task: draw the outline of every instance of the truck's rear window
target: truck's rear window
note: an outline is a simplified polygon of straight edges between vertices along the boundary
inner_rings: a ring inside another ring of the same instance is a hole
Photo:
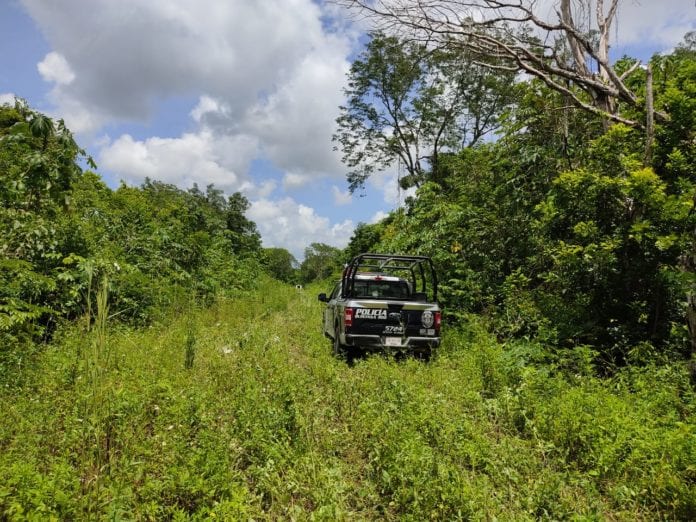
[[[358,297],[386,298],[401,299],[408,298],[410,294],[408,284],[403,281],[355,281],[353,296]]]

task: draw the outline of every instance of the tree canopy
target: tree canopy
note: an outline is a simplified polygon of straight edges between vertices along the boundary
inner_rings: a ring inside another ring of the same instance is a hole
[[[19,101],[13,105],[0,106],[0,308],[0,341],[10,347],[49,337],[60,320],[84,317],[89,326],[95,309],[96,287],[107,284],[112,312],[119,320],[141,324],[152,320],[159,310],[187,298],[204,302],[221,293],[230,293],[253,284],[260,267],[254,260],[260,253],[260,238],[254,223],[244,216],[249,203],[239,192],[228,197],[210,184],[203,193],[196,185],[188,190],[148,179],[139,187],[122,185],[115,190],[108,188],[95,172],[81,170],[80,161],[85,158],[89,167],[97,167],[75,142],[62,120],[56,122]],[[21,349],[7,349],[0,354],[0,373],[10,366],[13,356],[21,357]]]
[[[306,248],[304,253],[305,257],[300,266],[299,273],[300,280],[305,283],[324,280],[340,271],[342,254],[341,250],[335,247],[322,243],[315,242]]]
[[[488,316],[491,328],[502,338],[538,338],[560,349],[593,346],[597,364],[606,371],[629,362],[646,361],[659,354],[680,358],[696,350],[696,227],[695,199],[696,57],[692,34],[683,43],[670,54],[652,57],[652,86],[645,75],[632,72],[623,76],[624,85],[636,98],[636,103],[626,103],[626,98],[617,94],[613,123],[607,126],[605,111],[589,110],[539,76],[516,81],[516,97],[501,116],[497,139],[447,150],[439,155],[437,176],[427,172],[414,198],[380,223],[357,227],[346,253],[370,250],[397,253],[420,253],[433,256],[440,271],[443,305],[449,320],[464,320],[469,312]],[[656,119],[653,138],[631,122],[646,121],[645,95],[651,86],[654,104],[666,117]],[[610,67],[617,71],[630,71],[636,61],[624,58]],[[367,97],[365,112],[380,110],[381,101]],[[585,87],[573,81],[566,85],[581,99]],[[407,1],[398,16],[412,14]],[[407,37],[404,46],[415,45]]]
[[[486,136],[499,128],[501,115],[513,98],[512,74],[481,67],[465,53],[443,49],[431,49],[425,44],[411,42],[374,32],[361,55],[352,63],[345,92],[347,105],[341,107],[337,131],[333,138],[343,154],[343,160],[350,169],[348,177],[350,191],[361,188],[372,173],[390,167],[403,167],[405,174],[401,179],[402,187],[419,186],[429,176],[438,176],[438,156],[444,151],[456,150],[463,146],[473,146]]]

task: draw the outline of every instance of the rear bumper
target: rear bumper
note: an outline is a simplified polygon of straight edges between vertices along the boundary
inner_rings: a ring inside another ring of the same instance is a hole
[[[423,350],[437,348],[440,344],[440,337],[410,337],[398,338],[398,344],[387,344],[387,336],[373,335],[345,334],[345,344],[351,346],[358,346],[367,349],[392,349],[396,350],[405,349]],[[394,336],[389,338],[396,339]]]

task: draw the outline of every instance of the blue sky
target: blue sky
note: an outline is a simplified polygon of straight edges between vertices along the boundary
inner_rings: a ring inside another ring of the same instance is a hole
[[[351,57],[360,50],[361,30],[347,22],[335,8],[308,0],[207,0],[0,0],[0,102],[11,100],[15,95],[26,99],[32,107],[64,120],[98,164],[98,171],[112,188],[121,180],[138,185],[146,176],[188,188],[195,182],[202,188],[211,183],[227,192],[242,191],[252,203],[248,216],[257,223],[265,246],[282,246],[301,259],[304,247],[315,241],[344,247],[357,222],[372,222],[400,204],[394,170],[373,177],[363,195],[349,196],[339,154],[332,150],[331,138]],[[627,54],[644,59],[657,52],[671,49],[694,24],[696,9],[693,0],[623,0],[612,53]],[[538,4],[548,10],[552,0],[541,0]]]

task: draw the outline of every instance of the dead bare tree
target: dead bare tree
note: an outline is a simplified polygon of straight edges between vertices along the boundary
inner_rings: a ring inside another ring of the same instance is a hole
[[[606,7],[604,0],[555,0],[551,9],[555,14],[555,20],[539,16],[540,0],[332,0],[359,17],[366,18],[379,30],[438,46],[449,47],[457,46],[478,57],[478,63],[489,67],[521,72],[540,79],[551,88],[562,93],[578,107],[600,115],[608,122],[619,122],[636,127],[642,127],[644,123],[622,116],[617,109],[619,101],[637,108],[643,103],[625,82],[626,77],[640,67],[639,60],[620,75],[609,61],[610,31],[616,15],[620,0],[610,0]],[[660,119],[668,119],[666,114],[655,110],[654,116]],[[589,27],[590,14],[594,5],[594,27]],[[582,28],[580,22],[588,22],[588,27]],[[584,95],[570,86],[577,86]]]

